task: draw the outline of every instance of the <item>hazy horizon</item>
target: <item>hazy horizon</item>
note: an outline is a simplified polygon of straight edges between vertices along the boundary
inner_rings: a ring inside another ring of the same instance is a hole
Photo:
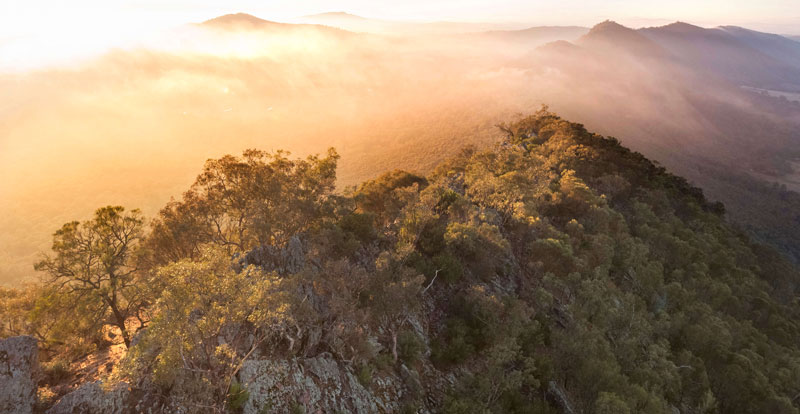
[[[546,104],[559,113],[598,132],[619,137],[625,145],[659,161],[692,180],[704,179],[687,157],[703,157],[795,186],[788,163],[794,159],[794,128],[800,117],[791,101],[800,98],[799,43],[764,46],[758,36],[715,30],[688,30],[699,37],[686,41],[605,25],[592,32],[579,28],[492,34],[486,30],[576,24],[587,28],[610,18],[630,27],[629,21],[608,15],[536,16],[522,6],[516,26],[496,23],[444,24],[396,23],[416,16],[433,21],[448,18],[415,2],[401,10],[386,6],[387,11],[345,2],[327,8],[378,19],[362,20],[339,15],[299,18],[322,10],[308,1],[279,12],[244,2],[220,7],[137,2],[122,8],[104,6],[83,15],[80,8],[50,9],[38,16],[26,3],[0,18],[17,17],[13,25],[0,27],[4,34],[19,32],[14,41],[0,42],[0,222],[0,284],[32,280],[32,261],[46,249],[53,231],[66,221],[87,219],[98,206],[116,204],[141,208],[150,219],[172,198],[186,190],[206,160],[252,148],[291,151],[298,156],[323,152],[333,145],[342,156],[338,177],[340,185],[353,185],[395,167],[425,173],[466,144],[489,146],[500,137],[497,123],[509,122]],[[239,10],[264,20],[312,23],[349,29],[352,33],[321,26],[274,25],[239,16],[204,25],[191,25]],[[642,26],[660,26],[678,20],[700,23],[677,13],[659,21],[643,22]],[[701,181],[715,199],[728,196],[719,182]],[[468,9],[433,2],[469,21]],[[496,13],[486,13],[484,22],[502,18],[503,2]],[[128,23],[115,27],[121,11],[129,11]],[[780,95],[784,100],[767,100],[758,90]],[[720,48],[715,40],[728,35],[727,46]]]
[[[262,414],[266,413],[541,414],[679,413],[688,414],[800,414],[800,0],[407,0],[403,2],[364,0],[269,2],[258,0],[4,0],[0,8],[0,414],[149,413]]]
[[[296,2],[292,4],[265,5],[251,0],[237,0],[220,5],[212,1],[189,2],[181,0],[166,2],[138,0],[119,5],[93,0],[84,0],[62,4],[47,0],[0,5],[0,71],[23,71],[48,66],[70,64],[97,56],[110,50],[147,47],[163,42],[183,26],[227,14],[246,13],[269,21],[299,23],[307,16],[329,13],[345,13],[373,20],[409,23],[467,23],[476,25],[473,30],[515,30],[538,26],[574,26],[591,27],[603,21],[611,20],[632,28],[660,26],[679,21],[707,28],[729,25],[782,35],[800,35],[800,11],[788,0],[773,0],[761,2],[709,0],[696,2],[682,0],[664,5],[650,1],[632,1],[620,0],[611,2],[570,0],[556,4],[510,0],[498,2],[475,0],[466,2],[436,1],[431,2],[413,1],[388,7],[370,2],[355,0],[340,2],[335,5],[315,0]]]

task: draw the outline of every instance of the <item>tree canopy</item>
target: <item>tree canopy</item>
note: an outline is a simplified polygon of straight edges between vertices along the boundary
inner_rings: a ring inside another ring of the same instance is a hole
[[[702,191],[610,138],[595,134],[544,109],[504,128],[506,140],[491,149],[468,148],[426,176],[396,170],[343,193],[334,193],[336,153],[291,161],[285,154],[253,151],[209,161],[191,189],[161,211],[144,237],[140,214],[115,207],[100,209],[89,223],[68,223],[54,235],[54,253],[36,266],[50,277],[44,294],[65,293],[91,299],[83,305],[124,330],[124,320],[145,307],[151,316],[138,344],[128,354],[118,377],[183,406],[235,412],[248,397],[246,383],[239,383],[238,368],[245,359],[283,360],[322,357],[334,359],[371,391],[373,375],[403,379],[402,409],[412,413],[420,408],[447,413],[532,413],[575,412],[800,413],[800,315],[797,303],[798,270],[780,254],[755,242],[726,222],[724,206],[707,200]],[[10,292],[0,298],[16,310],[4,330],[52,326],[34,318],[38,302]],[[152,301],[141,301],[136,281],[139,273],[146,275]]]
[[[93,220],[80,223],[76,221],[67,223],[53,235],[53,255],[45,257],[34,265],[36,270],[44,272],[47,278],[46,284],[61,292],[69,294],[76,300],[87,300],[93,321],[98,324],[110,324],[118,328],[126,345],[130,344],[131,337],[127,327],[128,319],[134,317],[144,324],[140,313],[147,303],[138,284],[137,266],[134,258],[138,244],[143,236],[144,221],[138,209],[127,212],[120,206],[108,206],[97,210]]]

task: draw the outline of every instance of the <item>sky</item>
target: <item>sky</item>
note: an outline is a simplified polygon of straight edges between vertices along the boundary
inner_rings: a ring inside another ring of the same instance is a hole
[[[295,0],[291,1],[243,0],[0,0],[0,66],[10,66],[27,60],[32,55],[55,60],[106,49],[110,46],[124,46],[138,42],[154,33],[187,23],[203,21],[227,13],[246,12],[268,20],[287,21],[300,16],[331,11],[343,11],[367,17],[394,20],[421,21],[441,21],[506,22],[521,25],[579,25],[590,26],[608,18],[632,27],[660,25],[679,20],[703,26],[736,25],[774,33],[800,35],[800,0],[505,0],[407,0],[390,2],[371,0]]]

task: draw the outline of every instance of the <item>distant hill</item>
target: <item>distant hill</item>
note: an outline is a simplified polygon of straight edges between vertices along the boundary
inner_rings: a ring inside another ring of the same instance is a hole
[[[678,22],[666,26],[641,29],[640,32],[672,54],[674,58],[683,64],[696,70],[722,76],[739,85],[785,91],[800,91],[800,68],[795,64],[800,57],[800,52],[782,37],[762,34],[737,28],[723,28],[707,29],[684,23]]]
[[[517,25],[486,23],[472,23],[443,21],[433,22],[413,22],[368,18],[343,12],[329,12],[303,16],[292,20],[297,23],[317,24],[335,27],[350,31],[371,33],[394,34],[439,35],[498,30],[520,29]]]
[[[795,190],[793,167],[799,141],[800,105],[742,87],[751,84],[771,85],[773,91],[788,85],[780,80],[797,71],[788,64],[773,58],[722,29],[705,29],[683,23],[655,29],[634,30],[612,22],[603,22],[573,44],[562,41],[541,46],[518,68],[538,73],[536,82],[548,86],[546,94],[560,111],[583,111],[582,120],[589,125],[596,125],[622,138],[624,143],[657,159],[700,185],[715,199],[725,202],[733,219],[758,235],[759,240],[768,240],[800,260],[800,249],[796,249],[800,228],[794,225],[800,217],[798,196],[770,183],[777,180]],[[784,43],[783,38],[767,38],[765,47],[772,46],[774,51]],[[759,67],[754,55],[771,64]],[[733,56],[741,59],[734,64],[722,64]]]
[[[328,26],[356,32],[368,32],[372,33],[395,32],[403,30],[406,25],[402,23],[377,19],[371,19],[343,12],[329,12],[320,14],[306,15],[293,20],[294,22],[302,24],[316,24]]]
[[[477,33],[475,34],[485,38],[497,41],[526,42],[538,43],[542,44],[561,40],[570,41],[574,41],[589,31],[589,28],[577,26],[537,26],[519,30],[496,30]]]
[[[732,35],[742,42],[755,49],[777,60],[800,66],[800,42],[795,41],[779,35],[759,32],[736,26],[722,26],[720,29]]]
[[[578,40],[578,44],[588,47],[602,50],[613,49],[617,51],[622,51],[636,55],[640,57],[649,56],[661,56],[664,52],[658,45],[639,32],[612,21],[605,21],[595,26],[586,34]]]
[[[233,14],[228,14],[211,19],[200,24],[207,26],[225,27],[234,26],[248,26],[252,28],[258,28],[270,26],[284,27],[291,26],[288,24],[275,22],[262,19],[246,13],[237,13]]]
[[[342,13],[308,16],[309,24],[278,23],[246,14],[230,14],[193,26],[179,48],[165,50],[117,51],[72,72],[45,71],[21,78],[0,77],[0,177],[12,177],[0,189],[0,284],[30,279],[37,251],[49,248],[49,236],[65,221],[89,215],[95,207],[112,203],[140,207],[148,217],[183,188],[198,164],[225,151],[249,148],[284,148],[302,156],[336,146],[343,156],[338,181],[343,187],[396,167],[424,173],[465,145],[487,145],[500,136],[495,124],[545,104],[601,133],[611,135],[704,188],[712,199],[725,202],[730,218],[762,239],[776,245],[800,262],[800,194],[800,180],[792,170],[800,155],[800,104],[773,97],[792,67],[775,56],[792,45],[777,37],[733,29],[706,29],[680,24],[638,31],[607,21],[591,29],[576,27],[529,27],[477,30],[475,24],[389,22],[395,30],[414,29],[389,35],[358,34],[333,27],[332,21],[387,23]],[[723,64],[731,53],[740,59],[733,67]],[[737,70],[753,76],[742,81]],[[771,64],[759,66],[753,55]],[[716,45],[718,39],[735,53]]]
[[[200,23],[199,26],[206,28],[211,28],[229,30],[238,30],[247,31],[254,30],[272,32],[282,32],[287,33],[302,30],[312,30],[324,32],[328,34],[341,35],[347,32],[339,28],[331,27],[327,25],[315,24],[299,24],[278,22],[262,19],[246,13],[236,13],[220,16]]]
[[[302,16],[301,19],[317,20],[322,21],[326,20],[335,21],[365,21],[370,20],[364,17],[359,16],[345,12],[326,12],[324,13],[314,14]]]
[[[540,26],[516,30],[495,30],[465,33],[450,35],[447,39],[468,50],[476,50],[490,49],[511,59],[519,59],[530,53],[536,48],[554,42],[573,42],[588,32],[589,28],[574,26]]]

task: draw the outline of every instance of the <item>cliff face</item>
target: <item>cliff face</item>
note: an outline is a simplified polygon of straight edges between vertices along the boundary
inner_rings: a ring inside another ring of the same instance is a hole
[[[243,408],[245,414],[259,414],[266,408],[279,411],[283,408],[300,407],[307,407],[307,412],[348,412],[361,414],[397,412],[405,390],[401,379],[394,375],[374,379],[374,386],[372,390],[365,388],[357,379],[351,368],[329,357],[318,357],[314,358],[271,361],[269,360],[246,361],[238,375],[240,383],[246,384],[250,396]]]
[[[413,393],[419,393],[422,386],[419,376],[403,365],[397,373],[384,373],[370,378],[368,383],[362,383],[352,366],[328,356],[310,358],[296,358],[281,360],[269,360],[261,359],[245,361],[235,380],[246,385],[247,393],[238,411],[245,414],[278,413],[301,409],[308,413],[331,413],[342,412],[363,414],[400,412],[404,402],[414,397]],[[156,395],[142,389],[132,389],[126,382],[108,386],[99,381],[85,384],[74,391],[62,397],[46,414],[92,414],[185,413],[201,412],[201,408],[171,403]],[[35,396],[27,394],[16,399],[6,412],[29,412],[20,407],[35,403]],[[417,412],[424,414],[435,412],[421,406]],[[443,389],[439,389],[438,395],[443,395]]]
[[[76,390],[64,396],[52,407],[46,411],[46,414],[120,414],[146,411],[137,411],[135,405],[136,401],[132,401],[128,384],[124,383],[117,384],[111,389],[104,389],[103,383],[98,381],[84,384]]]
[[[327,356],[311,358],[296,358],[284,360],[246,360],[237,376],[239,383],[247,384],[248,396],[240,411],[246,414],[258,414],[266,412],[288,412],[294,407],[303,407],[309,412],[348,412],[361,414],[398,412],[405,395],[410,392],[404,382],[409,382],[412,387],[420,387],[419,380],[405,367],[400,368],[401,375],[390,374],[372,378],[366,388],[358,379],[350,366]],[[191,408],[167,404],[158,396],[140,390],[132,390],[128,383],[104,384],[98,381],[87,383],[62,397],[46,414],[132,414],[137,413],[200,412]],[[36,374],[38,367],[36,339],[29,337],[12,337],[0,341],[0,412],[20,414],[33,413],[36,405]]]
[[[36,381],[36,375],[38,368],[38,351],[36,339],[28,336],[20,336],[0,340],[0,413],[14,413],[25,414],[32,413],[35,405],[37,388]]]

